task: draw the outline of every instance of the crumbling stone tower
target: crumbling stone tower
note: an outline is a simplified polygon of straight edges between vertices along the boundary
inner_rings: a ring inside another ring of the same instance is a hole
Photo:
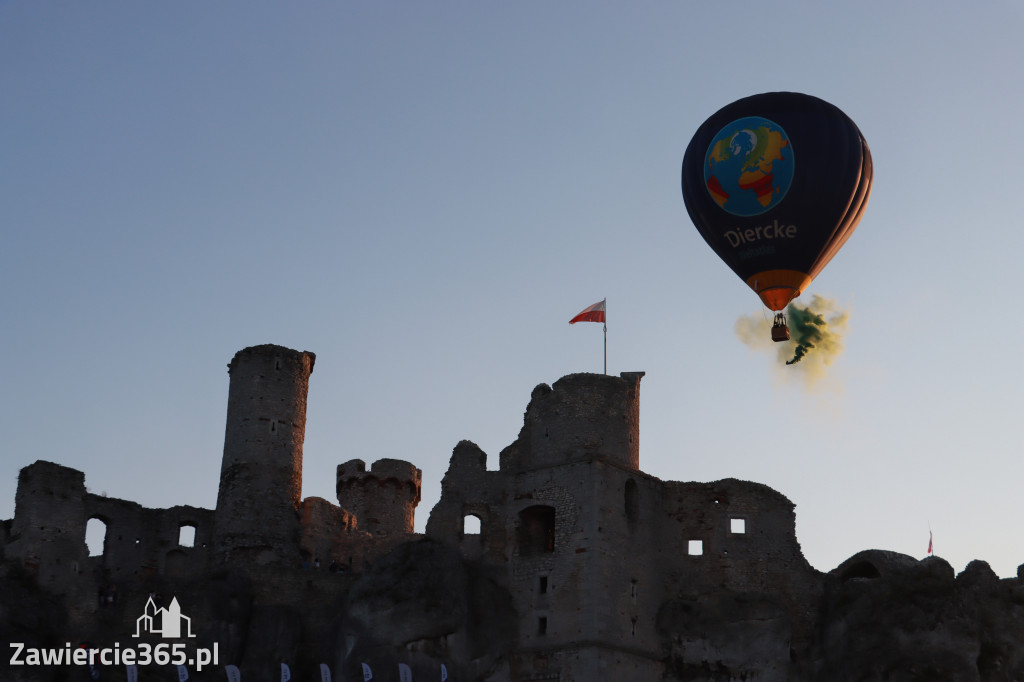
[[[711,483],[664,482],[639,470],[639,387],[643,372],[623,372],[619,377],[577,373],[534,388],[517,440],[500,453],[498,471],[486,470],[486,453],[467,440],[455,447],[439,500],[427,523],[426,535],[458,546],[464,555],[505,570],[518,618],[517,650],[509,658],[511,679],[630,680],[665,679],[666,664],[677,679],[798,680],[796,659],[813,645],[813,611],[820,597],[818,575],[806,562],[796,541],[793,503],[764,485],[728,479]],[[479,534],[465,519],[478,518]]]
[[[359,530],[383,536],[409,535],[414,532],[415,509],[421,498],[421,471],[409,462],[395,459],[382,459],[373,463],[371,470],[367,473],[365,462],[357,459],[339,465],[337,469],[336,488],[339,504],[356,516]]]
[[[651,530],[661,499],[658,482],[639,471],[639,390],[643,372],[623,372],[619,377],[577,373],[534,388],[517,440],[499,454],[499,471],[486,470],[486,456],[474,443],[461,442],[453,453],[451,465],[442,483],[442,494],[426,528],[427,535],[457,544],[465,555],[505,569],[518,616],[519,650],[510,660],[512,679],[642,680],[658,677],[660,642],[652,616],[660,606],[664,559],[648,560],[658,544]],[[467,533],[465,521],[470,515],[479,518],[480,534]]]
[[[561,378],[555,390],[543,383],[534,389],[525,415],[523,428],[516,442],[501,454],[501,469],[511,471],[530,470],[558,466],[574,462],[602,460],[633,472],[639,468],[639,383],[645,372],[623,372],[618,378],[605,375],[577,374]]]
[[[315,354],[268,344],[246,348],[237,353],[229,365],[230,380],[225,441],[214,531],[215,552],[222,559],[248,554],[248,558],[264,563],[279,560],[290,562],[298,560],[299,552],[302,460],[309,376],[314,368]]]

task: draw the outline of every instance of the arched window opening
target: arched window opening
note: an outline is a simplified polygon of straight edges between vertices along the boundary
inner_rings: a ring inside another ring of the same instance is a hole
[[[195,546],[196,526],[189,524],[184,524],[180,526],[179,531],[178,546],[190,548]]]
[[[88,520],[86,527],[86,542],[89,552],[90,557],[104,555],[106,551],[107,525],[102,519],[94,517]]]
[[[479,535],[481,532],[481,520],[478,516],[471,514],[464,515],[463,524],[463,535]]]
[[[625,513],[628,523],[632,525],[637,522],[639,514],[639,500],[637,486],[636,482],[632,478],[625,483],[624,498]]]
[[[524,556],[554,552],[555,538],[555,511],[553,507],[541,505],[536,505],[522,510],[519,514],[518,543],[520,554]]]

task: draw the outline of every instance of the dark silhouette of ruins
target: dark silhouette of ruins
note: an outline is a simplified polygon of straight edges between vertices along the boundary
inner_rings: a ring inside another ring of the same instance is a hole
[[[336,468],[337,503],[300,496],[307,388],[316,356],[269,344],[241,350],[231,361],[225,442],[216,510],[182,506],[159,510],[86,492],[83,472],[41,460],[23,468],[19,476],[15,517],[0,526],[0,632],[29,647],[63,647],[66,642],[127,647],[150,598],[176,599],[202,647],[218,646],[219,663],[190,675],[193,680],[226,680],[224,665],[238,665],[244,680],[279,680],[281,662],[289,664],[293,680],[319,680],[323,663],[337,680],[363,680],[364,663],[378,680],[399,680],[398,663],[406,664],[416,680],[439,680],[442,663],[450,681],[823,680],[1024,681],[1024,569],[1015,578],[999,580],[985,562],[973,562],[957,577],[947,562],[868,549],[825,574],[807,564],[796,538],[794,504],[765,485],[733,479],[705,483],[661,481],[639,469],[639,393],[642,371],[612,376],[576,373],[534,388],[518,438],[500,453],[497,470],[487,470],[487,455],[470,441],[457,443],[424,534],[414,533],[414,512],[420,500],[421,471],[401,460],[349,461]],[[5,665],[2,680],[81,680],[84,669]],[[103,554],[89,557],[84,534],[91,518],[106,524]],[[140,670],[139,680],[177,680],[171,667]],[[182,527],[195,529],[192,547],[179,544]],[[124,668],[106,667],[103,679],[124,679]]]

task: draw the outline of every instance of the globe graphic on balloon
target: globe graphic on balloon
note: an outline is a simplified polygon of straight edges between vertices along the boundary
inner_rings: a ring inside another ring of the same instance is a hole
[[[791,185],[794,171],[794,160],[792,144],[781,126],[763,117],[751,116],[736,120],[723,127],[711,141],[705,158],[704,179],[709,194],[720,207],[731,214],[745,217],[758,215],[775,207],[783,200]]]

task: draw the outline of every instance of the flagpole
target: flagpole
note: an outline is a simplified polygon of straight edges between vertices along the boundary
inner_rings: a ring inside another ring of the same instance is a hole
[[[607,327],[606,322],[603,324],[604,338],[604,374],[607,375]]]

